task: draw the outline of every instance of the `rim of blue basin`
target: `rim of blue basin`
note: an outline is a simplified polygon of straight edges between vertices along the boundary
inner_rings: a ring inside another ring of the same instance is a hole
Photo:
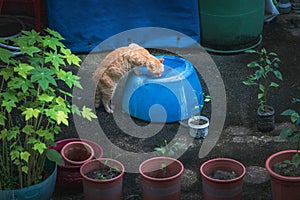
[[[149,72],[144,68],[140,68],[140,71],[144,74],[140,76],[136,75],[132,72],[128,75],[125,86],[122,103],[123,110],[131,116],[145,121],[158,122],[174,122],[187,119],[202,109],[202,107],[195,109],[196,105],[204,104],[203,99],[200,95],[203,91],[198,75],[191,62],[181,57],[170,55],[161,55],[155,57],[160,58],[164,58],[163,64],[165,65],[165,69],[161,77],[156,77]],[[164,109],[165,116],[162,116],[161,110],[155,110],[159,108],[154,108],[154,114],[151,107],[156,105],[161,105]]]

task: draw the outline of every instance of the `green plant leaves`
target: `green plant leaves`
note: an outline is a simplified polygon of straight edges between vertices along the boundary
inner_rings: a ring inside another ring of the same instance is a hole
[[[77,66],[81,65],[79,64],[81,61],[81,59],[77,56],[73,54],[72,53],[69,49],[66,49],[62,48],[61,51],[64,55],[64,58],[68,61],[66,62],[70,65],[73,64]]]
[[[6,155],[5,159],[1,159],[3,166],[8,166],[18,170],[18,177],[15,176],[15,171],[7,169],[7,173],[4,177],[9,177],[11,189],[20,185],[19,179],[27,184],[27,180],[39,181],[41,176],[41,169],[43,168],[45,156],[54,161],[61,159],[60,154],[52,150],[48,150],[48,146],[54,143],[54,137],[61,132],[61,125],[69,126],[69,115],[73,113],[89,120],[97,117],[90,108],[84,106],[80,108],[70,102],[72,95],[71,90],[73,86],[82,89],[79,77],[73,74],[71,70],[67,71],[63,69],[66,65],[80,66],[81,59],[68,50],[61,41],[64,38],[57,32],[48,28],[43,35],[34,30],[27,31],[23,31],[21,35],[9,41],[12,45],[20,47],[23,54],[21,57],[16,57],[8,50],[0,48],[0,61],[6,63],[6,67],[0,68],[1,83],[0,100],[1,107],[0,114],[0,125],[2,129],[0,132],[0,140],[5,141],[5,145],[0,148],[6,153],[0,156]],[[28,177],[34,174],[28,172],[35,171],[34,176]],[[4,181],[0,180],[0,187]]]
[[[85,106],[83,106],[82,111],[82,117],[89,120],[90,122],[93,118],[97,118],[97,116],[91,111],[93,110]]]
[[[57,84],[55,80],[52,76],[54,73],[53,71],[47,68],[43,68],[37,67],[36,68],[32,70],[32,74],[31,79],[32,82],[38,82],[42,89],[44,90],[48,89],[50,83],[51,84],[57,87]]]
[[[283,79],[281,72],[277,70],[274,70],[273,72],[276,77],[280,80],[284,80]]]
[[[21,113],[24,115],[25,115],[25,120],[27,121],[33,117],[36,118],[38,118],[40,111],[41,110],[30,108],[26,108],[26,110]]]
[[[57,163],[61,163],[62,161],[62,157],[60,153],[53,149],[47,149],[46,151],[46,155],[49,160]]]
[[[13,54],[8,50],[3,48],[0,48],[0,53],[1,57],[0,55],[0,60],[6,63],[10,63],[10,60],[12,56],[13,58]]]
[[[68,115],[67,115],[62,111],[57,111],[56,114],[56,118],[58,125],[62,123],[68,126],[69,125],[68,120]]]

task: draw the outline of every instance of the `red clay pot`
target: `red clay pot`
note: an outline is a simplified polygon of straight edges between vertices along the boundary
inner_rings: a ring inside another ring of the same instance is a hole
[[[143,195],[143,200],[179,200],[181,191],[181,175],[183,172],[184,168],[183,164],[179,161],[173,158],[165,157],[155,157],[147,160],[142,163],[139,168],[139,173],[140,171],[142,177]],[[162,178],[157,177],[159,170],[161,172],[162,164],[166,165],[166,173],[165,177],[160,177]]]
[[[296,150],[284,150],[286,151],[281,151],[271,155],[266,161],[265,166],[270,175],[271,184],[272,190],[272,196],[273,200],[299,200],[300,198],[300,177],[293,177],[283,176],[276,173],[272,170],[272,168],[276,163],[281,162],[285,160],[291,160],[293,156],[296,152]]]
[[[90,160],[93,159],[94,155],[94,151],[92,147],[87,143],[82,141],[75,141],[67,144],[62,148],[61,153],[65,163],[65,165],[70,166],[74,166],[81,165]]]
[[[91,160],[82,165],[80,169],[80,173],[83,178],[83,188],[85,199],[86,200],[121,200],[122,198],[122,187],[123,177],[125,169],[123,165],[123,164],[116,160],[112,159],[104,158],[99,158],[101,159]],[[108,163],[110,166],[115,167],[119,167],[117,168],[121,170],[121,173],[117,176],[111,179],[102,180],[98,180],[87,177],[85,174],[91,171],[101,168],[102,168]]]
[[[57,188],[63,191],[67,191],[69,190],[77,192],[82,192],[82,177],[80,174],[80,165],[76,166],[67,166],[63,164],[64,165],[58,165],[56,183],[56,188]],[[57,142],[55,147],[49,147],[56,150],[61,153],[61,149],[67,144],[71,142],[78,141],[83,141],[87,143],[93,148],[94,152],[94,158],[97,159],[102,157],[103,155],[103,150],[100,145],[92,141],[84,139],[78,138],[72,138],[68,139],[64,139]]]
[[[246,172],[246,169],[243,164],[235,160],[227,158],[216,158],[207,161],[201,165],[200,170],[202,176],[203,198],[205,200],[240,200],[242,195],[242,188],[243,178]],[[209,177],[215,170],[233,171],[237,174],[236,178],[229,180],[220,180]]]

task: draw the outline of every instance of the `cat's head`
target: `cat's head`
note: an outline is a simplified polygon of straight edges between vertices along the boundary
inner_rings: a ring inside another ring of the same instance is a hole
[[[147,70],[151,73],[157,77],[160,77],[162,74],[164,70],[164,65],[162,64],[163,62],[163,58],[156,58],[153,56],[152,56],[148,58],[146,65]]]

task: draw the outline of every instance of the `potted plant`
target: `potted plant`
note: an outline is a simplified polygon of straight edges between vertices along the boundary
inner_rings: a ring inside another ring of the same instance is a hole
[[[90,160],[83,164],[80,169],[81,176],[83,177],[83,187],[84,195],[86,200],[122,200],[122,187],[123,177],[125,170],[123,164],[116,160],[108,158],[100,158],[98,159]]]
[[[283,80],[281,72],[279,70],[279,64],[280,60],[276,53],[272,52],[268,53],[266,49],[262,48],[260,51],[252,50],[245,51],[248,53],[253,53],[258,55],[258,60],[253,61],[247,64],[247,67],[252,69],[252,68],[257,70],[251,75],[247,77],[243,84],[248,85],[257,85],[260,92],[258,93],[259,106],[257,110],[257,117],[258,115],[257,123],[257,127],[259,131],[266,132],[274,130],[275,126],[274,124],[275,122],[275,111],[273,107],[268,104],[268,95],[269,89],[274,87],[278,87],[280,85],[277,83],[272,81],[273,79],[272,75],[279,80]]]
[[[284,128],[281,132],[279,136],[280,139],[285,139],[291,142],[295,142],[297,144],[295,150],[286,150],[278,152],[270,156],[266,161],[266,168],[270,175],[271,179],[272,195],[274,200],[284,200],[282,199],[296,200],[300,199],[300,192],[299,194],[300,186],[300,157],[299,153],[300,145],[300,116],[298,112],[292,109],[288,109],[281,113],[281,114],[285,116],[290,116],[290,121],[296,126],[293,128]],[[299,99],[294,99],[293,102],[298,104],[300,101]]]
[[[201,104],[194,107],[193,109],[195,112],[199,111],[199,113],[195,114],[191,117],[188,120],[189,134],[194,138],[204,138],[208,135],[209,119],[205,116],[201,115],[201,110],[203,109],[204,105],[205,104]],[[212,98],[208,95],[205,96],[204,93],[202,94],[204,97],[204,103],[209,102],[211,99]]]
[[[70,71],[65,71],[64,66],[73,64],[79,66],[80,59],[71,53],[60,41],[63,39],[59,33],[49,29],[45,29],[46,36],[34,31],[23,31],[21,35],[9,41],[15,46],[19,46],[23,56],[16,57],[8,50],[0,48],[0,61],[6,66],[0,69],[0,79],[1,83],[0,94],[0,124],[1,128],[0,137],[0,161],[2,166],[0,170],[1,177],[0,182],[0,199],[26,198],[31,199],[49,199],[53,190],[56,176],[51,173],[56,173],[56,164],[49,164],[50,167],[46,173],[48,160],[53,161],[61,160],[60,154],[56,151],[47,147],[54,144],[55,135],[61,132],[61,125],[69,126],[69,115],[73,113],[77,114],[89,120],[96,117],[92,112],[90,108],[84,106],[81,110],[75,105],[71,105],[68,100],[72,95],[68,91],[73,87],[77,87],[81,88],[79,78]],[[46,181],[48,176],[54,178],[53,184],[44,185],[40,187],[37,185]],[[58,88],[58,84],[62,84],[64,89]],[[30,193],[28,191],[30,187],[34,187]],[[51,189],[45,186],[53,186]]]
[[[60,189],[62,191],[68,191],[72,190],[73,191],[82,192],[82,177],[80,173],[80,169],[81,165],[65,165],[64,161],[57,164],[57,172],[56,187]],[[61,152],[64,146],[72,142],[79,142],[81,141],[90,145],[92,148],[94,152],[94,158],[97,159],[102,157],[103,155],[103,150],[101,146],[97,143],[90,140],[88,140],[80,138],[70,138],[66,139],[60,140],[55,143],[55,146],[51,146],[50,148],[54,149],[60,153],[63,153]]]
[[[206,200],[219,200],[223,199],[230,200],[236,200],[241,199],[242,193],[242,188],[243,178],[246,172],[245,166],[241,163],[233,159],[227,158],[217,158],[206,161],[202,164],[200,168],[200,172],[202,176],[203,198]]]
[[[184,144],[177,142],[172,146],[168,147],[166,139],[163,146],[154,149],[163,155],[160,157],[156,157],[148,159],[141,163],[139,167],[139,171],[142,177],[143,199],[146,200],[159,200],[166,199],[179,200],[181,191],[181,175],[184,171],[184,167],[182,163],[178,160],[168,156],[173,156],[175,152],[179,148],[183,148]]]

